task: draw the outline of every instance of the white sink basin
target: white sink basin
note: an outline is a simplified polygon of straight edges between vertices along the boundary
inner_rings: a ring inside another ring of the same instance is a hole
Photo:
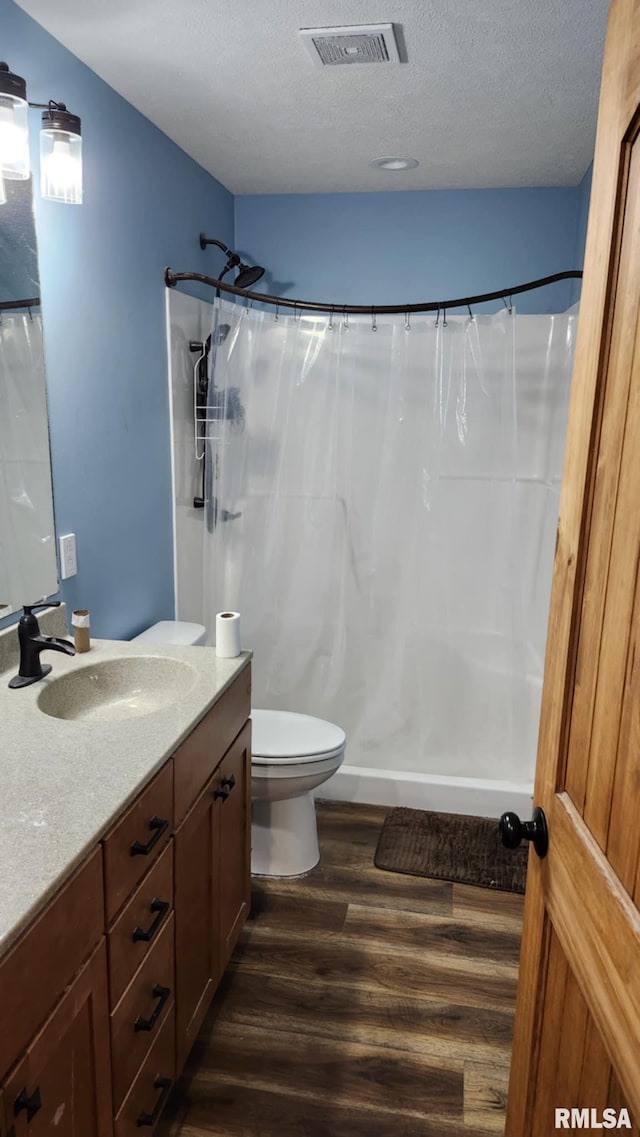
[[[135,718],[154,713],[176,702],[191,690],[197,680],[197,672],[191,665],[183,661],[151,656],[129,656],[95,663],[48,681],[38,697],[37,704],[40,710],[51,716],[62,719],[104,722]]]

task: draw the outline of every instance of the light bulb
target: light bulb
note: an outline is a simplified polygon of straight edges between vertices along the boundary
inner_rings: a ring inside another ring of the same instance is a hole
[[[82,202],[82,172],[81,139],[79,135],[53,130],[42,130],[41,135],[41,191],[44,198],[75,204]]]
[[[44,163],[44,175],[49,184],[59,189],[64,195],[75,182],[75,164],[67,139],[57,138],[53,142],[53,149]]]
[[[15,180],[26,180],[30,173],[28,138],[28,108],[26,102],[8,97],[0,97],[0,173],[3,178]]]

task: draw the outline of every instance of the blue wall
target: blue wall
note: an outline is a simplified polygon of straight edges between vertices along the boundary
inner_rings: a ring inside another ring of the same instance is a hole
[[[61,586],[68,606],[90,608],[94,634],[123,639],[157,619],[170,618],[174,613],[169,419],[163,267],[206,271],[214,267],[213,254],[200,252],[197,234],[205,229],[231,245],[233,236],[233,196],[10,0],[0,0],[3,60],[26,79],[30,101],[62,100],[82,118],[84,145],[84,205],[76,207],[36,199],[57,533],[76,532],[79,574]],[[39,129],[38,111],[29,112],[34,143]]]
[[[273,293],[339,303],[409,303],[482,293],[583,266],[578,227],[586,191],[581,187],[399,192],[315,195],[239,196],[235,204],[235,247],[269,269],[260,288]],[[575,286],[569,280],[519,297],[519,312],[555,312],[564,310],[575,300]],[[494,311],[499,302],[477,310]]]

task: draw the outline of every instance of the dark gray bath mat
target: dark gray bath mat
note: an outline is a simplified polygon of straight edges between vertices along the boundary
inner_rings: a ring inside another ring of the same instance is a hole
[[[429,877],[519,893],[525,893],[527,846],[509,852],[499,841],[497,820],[471,816],[422,811],[400,807],[392,810],[386,817],[377,845],[374,862],[378,868],[405,874]]]

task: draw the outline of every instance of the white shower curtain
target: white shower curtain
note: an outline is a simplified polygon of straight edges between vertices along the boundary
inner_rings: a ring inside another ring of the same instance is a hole
[[[534,758],[553,542],[571,364],[574,317],[468,316],[348,318],[262,312],[217,300],[212,338],[204,580],[206,624],[213,629],[217,610],[240,610],[244,645],[254,650],[253,706],[293,709],[331,719],[347,730],[349,765],[455,776],[528,777]]]

